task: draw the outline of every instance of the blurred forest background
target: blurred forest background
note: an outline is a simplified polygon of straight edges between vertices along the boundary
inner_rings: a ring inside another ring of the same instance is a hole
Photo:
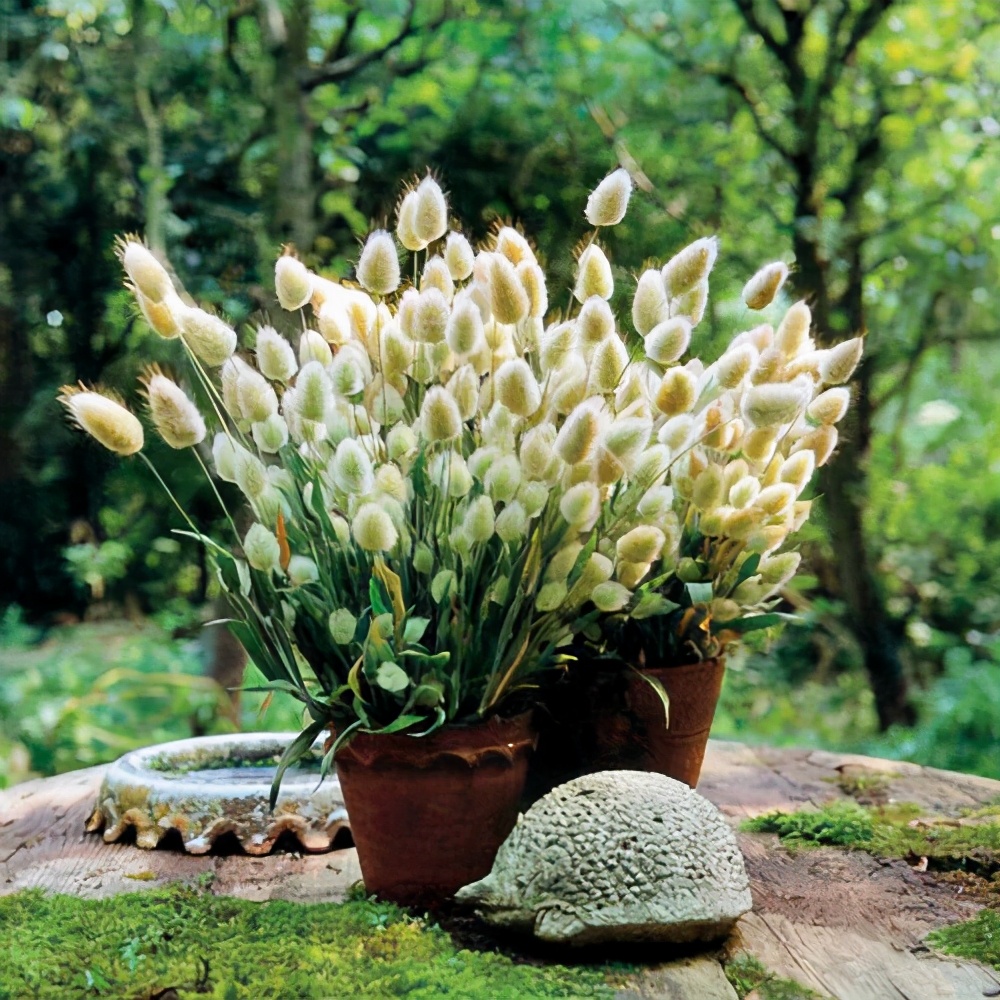
[[[170,353],[129,307],[112,247],[116,234],[141,231],[154,249],[168,251],[188,292],[240,324],[273,308],[273,261],[283,242],[332,275],[349,276],[360,236],[391,216],[403,180],[432,166],[449,190],[455,212],[480,237],[496,217],[520,220],[546,256],[559,261],[582,231],[582,207],[593,184],[621,161],[642,188],[607,242],[622,286],[650,257],[662,261],[695,237],[718,232],[723,248],[697,353],[712,357],[733,331],[727,306],[759,263],[779,257],[795,264],[791,293],[808,299],[827,342],[870,331],[850,427],[817,489],[823,504],[802,544],[810,567],[786,598],[803,621],[733,659],[714,733],[741,739],[861,750],[1000,776],[1000,319],[1000,13],[994,0],[416,0],[5,0],[0,16],[0,785],[110,759],[136,744],[236,726],[287,727],[291,706],[227,695],[234,651],[198,623],[212,617],[213,584],[198,548],[170,534],[176,518],[141,463],[119,461],[68,430],[54,402],[58,386],[77,377],[115,387],[134,403],[137,373]],[[149,446],[190,512],[209,519],[213,507],[188,458],[149,436]]]

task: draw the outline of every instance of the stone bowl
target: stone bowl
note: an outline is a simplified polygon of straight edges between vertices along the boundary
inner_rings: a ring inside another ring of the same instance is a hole
[[[250,733],[191,738],[130,751],[107,768],[96,805],[87,825],[88,833],[103,830],[104,842],[114,842],[134,827],[138,848],[155,849],[170,830],[177,830],[187,853],[206,854],[222,834],[234,835],[248,855],[269,854],[282,833],[291,832],[307,852],[330,851],[339,832],[350,827],[338,779],[331,773],[320,784],[320,764],[325,736],[320,735],[309,754],[295,767],[285,771],[274,811],[269,810],[269,795],[278,760],[297,733]]]

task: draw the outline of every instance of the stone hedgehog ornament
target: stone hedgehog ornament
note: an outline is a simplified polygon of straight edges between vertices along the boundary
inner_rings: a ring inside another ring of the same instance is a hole
[[[580,945],[609,941],[687,942],[719,939],[752,904],[747,874],[733,833],[715,806],[681,782],[659,774],[634,771],[605,771],[568,781],[537,801],[522,817],[500,849],[490,875],[458,891],[457,900],[473,906],[488,924],[530,932],[543,941]]]

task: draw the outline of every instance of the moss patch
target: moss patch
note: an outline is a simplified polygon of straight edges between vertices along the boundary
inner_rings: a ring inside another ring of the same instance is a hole
[[[1000,914],[990,909],[983,909],[974,919],[939,929],[930,933],[926,939],[927,943],[941,951],[958,957],[975,959],[1000,970]]]
[[[793,980],[780,977],[770,971],[756,958],[744,952],[725,964],[724,970],[728,980],[741,1000],[752,994],[758,1000],[823,1000],[822,995]]]
[[[259,903],[207,894],[190,887],[172,887],[90,901],[32,890],[0,898],[0,1000],[29,996],[39,998],[97,997],[150,998],[172,988],[182,1000],[347,996],[504,998],[537,997],[612,997],[605,966],[520,965],[498,954],[460,950],[443,931],[392,906],[365,901],[308,905],[279,901]]]
[[[787,846],[796,847],[827,845],[861,849],[879,857],[917,859],[926,856],[929,870],[967,872],[988,880],[1000,870],[1000,822],[927,821],[910,825],[920,814],[919,807],[907,804],[866,808],[854,802],[836,801],[818,810],[769,814],[746,821],[741,828],[748,831],[777,833]]]

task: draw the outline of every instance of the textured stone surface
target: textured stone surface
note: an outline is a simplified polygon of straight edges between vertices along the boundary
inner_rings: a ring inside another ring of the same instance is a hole
[[[192,854],[206,854],[222,834],[234,834],[248,855],[269,854],[282,832],[292,832],[307,851],[328,851],[341,829],[349,826],[339,782],[332,774],[319,784],[319,768],[290,769],[284,774],[274,812],[269,809],[269,794],[278,759],[297,734],[291,733],[258,733],[202,737],[161,744],[128,753],[107,768],[87,831],[102,831],[105,842],[114,842],[133,827],[138,848],[154,849],[171,829],[179,833],[185,849]]]
[[[661,775],[632,771],[609,771],[577,778],[554,790],[530,807],[501,848],[490,876],[459,891],[458,900],[474,905],[483,918],[494,925],[532,931],[541,940],[579,945],[600,941],[652,941],[683,942],[721,938],[752,905],[747,875],[734,835],[714,805],[682,783]]]

